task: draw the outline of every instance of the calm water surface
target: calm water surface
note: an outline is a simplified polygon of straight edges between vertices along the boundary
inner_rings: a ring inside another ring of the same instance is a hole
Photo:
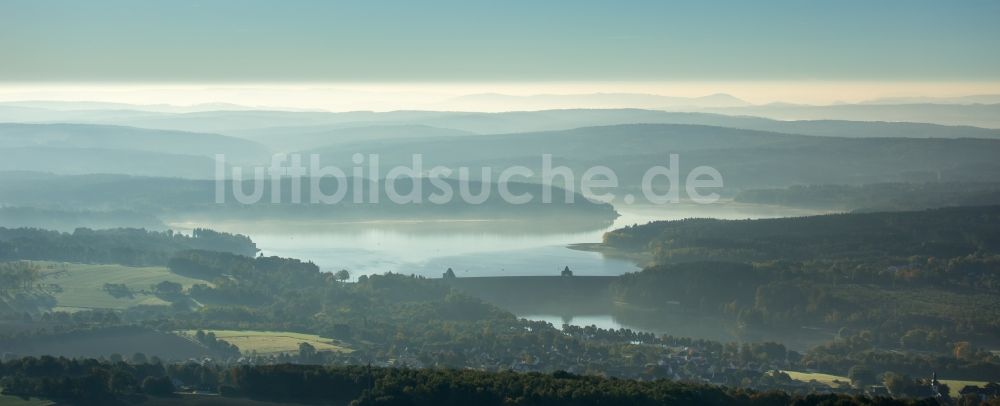
[[[567,226],[567,230],[552,229],[538,230],[529,225],[514,226],[496,221],[384,221],[341,223],[311,222],[307,224],[244,222],[204,223],[176,222],[170,225],[181,230],[202,227],[250,235],[264,254],[314,261],[324,271],[349,270],[354,278],[363,275],[390,272],[438,277],[450,266],[458,276],[498,276],[555,275],[567,265],[578,275],[617,275],[638,270],[634,264],[624,260],[605,258],[600,254],[569,249],[568,244],[600,242],[605,231],[656,220],[670,220],[698,217],[730,219],[765,218],[814,214],[813,212],[770,206],[727,203],[706,205],[682,204],[660,206],[634,205],[616,208],[621,214],[611,226],[586,229]]]
[[[438,277],[450,266],[459,277],[486,276],[556,275],[567,265],[578,275],[618,275],[639,270],[636,265],[628,261],[603,257],[598,253],[568,249],[568,244],[600,242],[605,231],[656,220],[673,220],[689,218],[748,219],[810,215],[818,212],[759,205],[719,203],[710,205],[682,204],[661,206],[635,205],[615,208],[622,215],[609,226],[591,228],[569,225],[563,229],[539,229],[531,224],[519,225],[495,221],[380,221],[347,223],[329,222],[290,223],[286,222],[173,222],[172,227],[182,230],[200,227],[250,235],[264,254],[314,261],[324,271],[350,270],[353,279],[361,275],[391,272]],[[639,331],[724,341],[748,341],[779,340],[796,349],[804,349],[828,339],[825,334],[806,334],[800,339],[787,336],[771,337],[772,333],[746,332],[728,322],[711,318],[694,318],[656,317],[652,320],[624,319],[608,310],[607,314],[558,315],[537,309],[531,312],[518,312],[520,317],[549,322],[558,327],[565,323],[580,326],[595,325],[602,328],[629,328]]]

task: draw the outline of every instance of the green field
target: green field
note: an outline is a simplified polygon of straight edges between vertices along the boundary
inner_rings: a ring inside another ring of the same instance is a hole
[[[809,382],[814,380],[825,385],[833,387],[839,386],[840,383],[846,384],[850,384],[850,380],[846,377],[829,374],[804,372],[790,371],[781,371],[786,373],[794,380]]]
[[[245,354],[255,351],[259,354],[266,355],[282,353],[291,353],[298,352],[300,343],[305,342],[315,347],[317,351],[325,351],[348,352],[353,351],[342,343],[332,339],[325,338],[315,335],[287,332],[219,330],[205,330],[206,333],[211,332],[215,333],[216,337],[237,346]],[[192,337],[196,333],[193,329],[179,332],[183,336]]]
[[[296,403],[284,402],[275,402],[245,398],[231,397],[226,397],[214,395],[193,394],[185,393],[178,393],[176,397],[148,397],[139,404],[143,406],[185,406],[189,405],[194,406],[280,406],[297,405]]]
[[[46,276],[44,283],[58,285],[58,289],[51,290],[57,304],[57,310],[102,309],[123,309],[139,305],[169,305],[169,303],[149,293],[150,286],[163,281],[178,282],[186,288],[199,283],[208,284],[208,282],[174,274],[164,267],[129,267],[118,265],[103,265],[73,264],[49,262],[35,262],[42,267],[42,271]],[[124,284],[136,293],[131,297],[115,298],[103,289],[104,283]]]
[[[828,374],[799,372],[793,371],[782,371],[789,375],[792,379],[805,382],[815,380],[828,386],[838,386],[834,381],[839,381],[845,383],[849,383],[849,379],[846,377]],[[960,390],[969,385],[981,387],[985,386],[989,382],[981,381],[972,381],[954,380],[940,379],[939,381],[949,387],[949,394],[953,397],[958,397]]]
[[[972,386],[983,387],[989,382],[981,381],[973,381],[953,380],[949,380],[941,379],[940,382],[949,386],[949,393],[951,397],[955,398],[959,396],[959,391],[966,386]]]
[[[0,406],[42,406],[53,405],[54,402],[42,399],[37,398],[23,399],[19,397],[0,394]]]

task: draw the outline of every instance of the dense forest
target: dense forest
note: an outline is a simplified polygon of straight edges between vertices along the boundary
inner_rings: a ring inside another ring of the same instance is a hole
[[[531,224],[548,223],[582,223],[593,229],[606,226],[618,215],[610,204],[593,201],[557,186],[546,187],[530,183],[507,182],[503,184],[504,191],[516,196],[531,196],[532,200],[523,204],[509,204],[500,196],[501,186],[495,182],[479,182],[479,174],[470,175],[472,180],[458,181],[457,177],[437,179],[401,177],[391,181],[397,204],[387,190],[390,180],[346,177],[341,181],[332,176],[292,179],[286,178],[277,183],[269,181],[256,186],[253,180],[240,182],[224,180],[220,191],[216,181],[106,175],[59,176],[23,172],[0,179],[0,204],[18,207],[41,207],[53,211],[82,210],[97,211],[118,210],[161,219],[208,220],[230,219],[249,220],[273,219],[287,220],[406,219],[446,219],[461,218],[523,220]],[[259,199],[250,203],[239,202],[234,196],[236,188],[247,197],[257,190]],[[543,203],[544,189],[548,189],[553,197],[550,203]],[[222,201],[216,201],[218,192],[223,192]],[[558,214],[560,221],[552,220]]]
[[[736,202],[847,211],[889,211],[914,210],[958,206],[983,206],[1000,204],[1000,184],[993,183],[931,182],[929,183],[883,183],[859,185],[798,185],[783,189],[753,189],[740,191],[734,198]]]
[[[213,1],[0,1],[0,325],[0,406],[245,406],[619,406],[1000,406],[1000,52],[1000,1],[786,1],[741,1],[419,2],[217,0]]]
[[[1000,343],[1000,305],[994,291],[1000,284],[1000,223],[1000,207],[951,208],[911,212],[842,214],[798,218],[734,221],[699,219],[651,223],[606,233],[605,244],[625,251],[650,251],[658,264],[636,273],[622,275],[611,287],[616,301],[641,308],[724,316],[750,326],[777,328],[822,327],[838,331],[839,341],[811,350],[803,362],[841,370],[860,360],[885,366],[904,352],[947,354],[977,370],[976,363],[996,363],[994,357],[980,349]]]
[[[282,402],[367,405],[578,405],[605,404],[657,405],[668,404],[703,405],[886,405],[938,405],[937,399],[894,399],[828,394],[792,395],[777,391],[762,392],[728,389],[709,385],[662,380],[648,381],[627,380],[577,375],[562,371],[546,374],[443,369],[423,370],[353,366],[332,367],[292,365],[218,367],[210,365],[149,363],[142,357],[134,357],[129,361],[70,360],[62,358],[43,357],[22,359],[0,364],[0,374],[7,394],[71,400],[80,404],[134,404],[148,397],[174,397],[175,382],[189,382],[215,386],[224,397]]]
[[[578,374],[649,380],[662,379],[705,381],[737,388],[762,390],[779,388],[796,394],[811,391],[811,387],[778,380],[769,371],[791,369],[815,369],[843,375],[859,365],[871,369],[874,376],[924,376],[933,370],[955,378],[1000,380],[1000,367],[994,356],[972,343],[957,340],[968,331],[936,329],[905,331],[903,343],[914,350],[932,349],[932,353],[898,353],[886,349],[897,347],[901,339],[893,328],[844,330],[841,337],[830,344],[801,354],[776,343],[722,343],[616,330],[563,326],[562,330],[548,323],[525,320],[453,289],[448,282],[395,274],[363,276],[353,283],[345,283],[339,275],[321,272],[313,263],[273,257],[251,257],[203,250],[178,252],[168,263],[171,271],[205,280],[170,298],[175,306],[155,312],[128,310],[119,316],[49,313],[36,320],[49,331],[21,331],[2,339],[9,349],[22,342],[37,342],[52,334],[75,339],[116,331],[117,326],[139,326],[156,331],[225,329],[304,332],[332,338],[350,347],[350,352],[302,351],[298,357],[253,355],[243,352],[241,361],[221,343],[215,353],[224,364],[244,362],[259,365],[293,362],[311,364],[368,364],[422,368],[471,368],[489,371],[551,372],[561,370]],[[667,287],[674,278],[648,279],[660,272],[655,268],[621,278],[616,289],[627,300],[642,296],[646,289],[666,288],[667,295],[649,295],[637,304],[659,306],[663,297],[671,297],[688,311],[727,311],[734,302],[756,307],[759,293],[740,289],[754,284],[744,274],[761,276],[771,271],[744,264],[718,263],[705,272],[694,262],[676,288]],[[720,289],[716,296],[695,297],[679,286],[689,283],[703,291]]]
[[[196,229],[189,235],[169,231],[160,232],[141,229],[109,229],[103,230],[77,229],[71,233],[67,233],[29,228],[11,229],[0,227],[0,261],[27,260],[44,260],[85,263],[121,264],[134,266],[155,265],[165,265],[174,254],[183,250],[202,249],[233,253],[253,257],[258,251],[256,245],[246,236],[223,233],[205,229]]]
[[[130,265],[165,265],[170,273],[197,281],[186,288],[174,282],[158,283],[148,289],[171,306],[142,306],[119,312],[86,311],[6,314],[4,324],[18,327],[0,337],[5,348],[27,348],[28,344],[102,337],[173,335],[176,331],[227,330],[290,331],[335,338],[347,351],[318,351],[303,346],[298,354],[256,355],[208,334],[195,335],[195,343],[218,360],[219,369],[237,365],[280,365],[284,363],[419,368],[417,379],[431,379],[450,368],[469,368],[503,374],[507,370],[548,374],[561,370],[584,379],[686,380],[724,385],[735,390],[782,390],[795,396],[818,390],[774,371],[813,370],[845,375],[860,368],[871,371],[870,377],[831,391],[856,395],[877,383],[906,378],[891,393],[895,396],[926,396],[914,379],[934,371],[956,379],[1000,381],[1000,361],[988,349],[998,342],[998,305],[991,289],[997,286],[997,207],[972,207],[897,213],[866,213],[751,221],[693,220],[652,223],[608,233],[606,243],[624,251],[651,251],[658,264],[609,282],[613,300],[636,311],[675,312],[729,317],[742,325],[781,329],[811,326],[837,331],[835,340],[801,353],[777,343],[726,343],[616,330],[562,326],[523,319],[456,289],[456,282],[395,274],[362,276],[348,283],[344,274],[323,272],[315,264],[295,259],[257,256],[254,243],[245,237],[200,230],[189,236],[140,230],[78,230],[71,234],[29,229],[2,229],[5,259],[94,262]],[[23,260],[0,266],[0,275],[7,284],[3,297],[46,293],[38,267]],[[265,385],[244,385],[232,379],[230,385],[245,396],[270,397]],[[108,295],[132,293],[128,287],[109,284],[104,287]],[[14,389],[46,384],[7,380]],[[184,361],[156,353],[169,365]],[[388,387],[382,397],[401,396]],[[359,394],[350,399],[377,401]]]
[[[804,217],[752,220],[691,219],[676,221],[664,221],[632,226],[606,233],[604,237],[604,245],[628,251],[651,251],[659,264],[709,259],[743,261],[759,261],[823,259],[855,259],[890,265],[902,258],[924,256],[941,259],[956,258],[976,254],[996,254],[1000,248],[1000,206],[950,208],[908,212],[889,212],[829,215]]]

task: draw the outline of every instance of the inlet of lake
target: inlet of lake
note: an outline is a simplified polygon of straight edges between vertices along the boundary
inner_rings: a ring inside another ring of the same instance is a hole
[[[290,257],[313,262],[324,271],[348,270],[352,277],[389,272],[439,278],[446,269],[452,268],[458,277],[558,275],[567,265],[578,276],[615,276],[641,269],[631,261],[606,257],[599,253],[568,248],[569,244],[601,242],[604,232],[634,224],[644,224],[650,221],[692,218],[753,219],[812,215],[820,212],[782,207],[726,202],[711,204],[682,203],[678,204],[615,206],[620,215],[611,225],[582,230],[577,227],[535,229],[529,226],[512,227],[495,220],[435,220],[429,221],[411,220],[344,222],[268,222],[252,221],[207,223],[173,222],[170,227],[181,231],[199,227],[249,235],[256,243],[264,256]],[[604,328],[631,328],[637,330],[726,341],[743,340],[731,327],[705,319],[696,326],[689,323],[667,325],[630,322],[610,314],[554,314],[541,311],[516,313],[522,317],[547,321],[554,324],[593,325]]]

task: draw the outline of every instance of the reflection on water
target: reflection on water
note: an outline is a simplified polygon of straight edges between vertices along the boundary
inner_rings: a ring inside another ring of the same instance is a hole
[[[553,326],[560,327],[564,325],[570,325],[582,327],[591,326],[595,326],[602,329],[610,329],[633,328],[620,323],[609,314],[603,315],[588,315],[562,316],[546,314],[519,314],[518,317],[530,320],[543,321],[552,324]]]
[[[180,230],[202,227],[250,235],[265,254],[313,261],[325,271],[349,270],[354,278],[361,275],[391,272],[437,277],[447,268],[453,268],[458,276],[507,276],[558,275],[565,265],[571,267],[576,275],[617,275],[638,270],[635,264],[624,260],[606,258],[597,253],[568,249],[568,244],[600,242],[605,231],[656,220],[671,220],[699,217],[726,219],[767,218],[818,214],[810,211],[728,202],[708,205],[684,204],[659,206],[635,205],[616,208],[621,215],[609,226],[597,227],[553,219],[519,222],[491,220],[330,222],[248,221],[241,222],[175,221],[170,224]],[[817,332],[774,337],[774,332],[747,332],[724,320],[708,317],[689,317],[668,314],[646,315],[608,311],[602,314],[603,309],[592,310],[595,314],[559,316],[563,312],[534,308],[513,311],[530,319],[543,320],[560,327],[564,323],[605,328],[630,328],[634,330],[723,341],[780,341],[794,349],[801,350],[828,339],[828,334]],[[578,311],[587,308],[586,304],[573,305]]]
[[[811,329],[793,329],[784,331],[748,329],[732,321],[716,317],[700,315],[690,316],[658,312],[655,316],[635,314],[619,311],[615,315],[609,314],[560,315],[539,313],[518,314],[518,317],[550,323],[559,329],[565,324],[583,327],[592,325],[604,329],[630,329],[634,331],[653,333],[657,335],[670,335],[680,337],[688,337],[723,342],[780,342],[790,349],[802,352],[828,341],[834,337],[833,332]]]
[[[616,208],[621,214],[611,226],[599,227],[557,220],[520,222],[496,220],[416,221],[331,222],[245,221],[214,222],[210,221],[172,221],[171,227],[181,230],[202,227],[250,235],[266,256],[275,255],[312,261],[326,271],[349,270],[353,276],[391,272],[437,277],[447,268],[453,268],[459,276],[554,275],[568,265],[577,275],[616,275],[637,270],[633,263],[617,259],[606,258],[596,253],[567,249],[567,245],[575,243],[600,242],[604,232],[628,225],[645,223],[649,221],[704,217],[727,219],[763,218],[813,214],[807,211],[728,202],[700,206],[692,203],[657,206],[647,205],[633,205]]]

